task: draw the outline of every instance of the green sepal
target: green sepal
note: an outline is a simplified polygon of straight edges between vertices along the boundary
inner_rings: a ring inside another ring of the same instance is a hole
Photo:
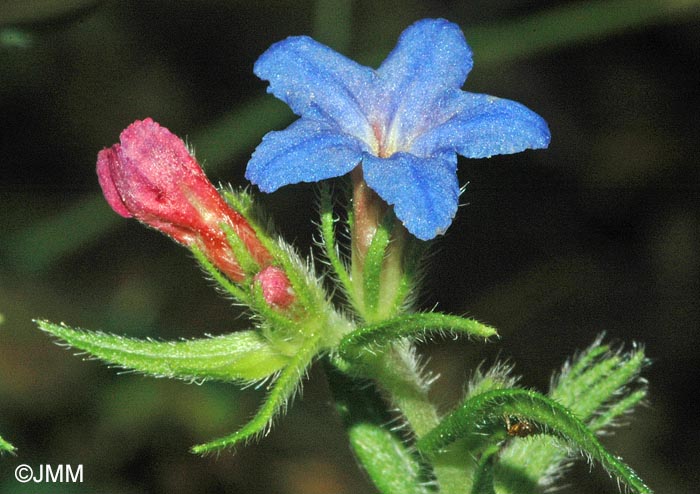
[[[72,329],[62,324],[56,324],[46,321],[36,321],[39,328],[61,339],[71,346],[87,352],[92,355],[111,364],[130,369],[149,375],[200,381],[209,379],[247,383],[259,381],[273,375],[289,363],[290,357],[280,353],[261,335],[255,331],[242,331],[220,336],[189,340],[164,342],[131,338],[99,332]]]
[[[380,297],[382,285],[382,275],[384,263],[390,241],[395,218],[394,213],[387,213],[377,228],[363,261],[362,287],[363,299],[363,317],[367,320],[372,321],[377,314],[380,303]]]
[[[438,313],[417,313],[391,319],[359,328],[346,335],[341,341],[338,348],[339,353],[343,358],[350,359],[354,358],[363,350],[375,345],[384,345],[406,337],[418,339],[434,333],[441,333],[464,334],[484,338],[492,337],[497,335],[496,329],[472,319],[457,316]]]
[[[219,192],[233,209],[242,215],[251,224],[258,224],[260,214],[256,207],[253,196],[248,189],[233,190],[232,188],[222,188]]]
[[[409,449],[392,433],[377,425],[368,423],[358,423],[349,429],[349,439],[355,453],[376,486],[382,494],[427,494],[431,492],[421,478],[423,472],[420,464]]]
[[[0,453],[4,453],[5,452],[13,454],[16,450],[16,448],[11,444],[5,440],[0,436]]]
[[[278,413],[283,412],[296,391],[308,367],[317,351],[318,338],[314,340],[307,340],[302,348],[291,358],[289,363],[268,386],[269,392],[263,404],[254,417],[245,425],[233,434],[202,444],[191,447],[191,452],[198,454],[203,454],[228,447],[232,447],[242,442],[268,432],[274,419]]]
[[[597,431],[614,422],[616,418],[621,416],[633,409],[643,401],[646,397],[647,393],[647,389],[642,389],[631,393],[623,398],[617,400],[612,404],[608,406],[602,411],[597,413],[588,423],[588,427],[593,431]]]
[[[505,417],[513,417],[530,422],[539,432],[557,437],[579,449],[585,454],[601,463],[605,469],[634,491],[640,493],[651,493],[651,490],[632,469],[605,449],[595,436],[571,410],[537,392],[519,389],[500,389],[483,393],[469,398],[456,410],[445,417],[438,426],[419,440],[417,444],[418,449],[429,456],[437,454],[447,446],[458,439],[480,434],[489,437],[492,445],[508,437],[504,423]]]
[[[220,228],[224,231],[227,241],[233,252],[234,257],[244,273],[248,277],[257,273],[260,269],[260,267],[254,259],[245,243],[234,231],[231,226],[225,223],[221,223]]]
[[[347,269],[346,265],[341,258],[336,241],[335,228],[335,224],[336,220],[333,214],[333,205],[329,186],[325,183],[320,183],[320,216],[321,220],[320,229],[325,254],[335,275],[341,286],[346,297],[350,300],[352,300],[354,293],[352,281]]]
[[[274,328],[269,333],[271,340],[274,338],[275,343],[281,343],[286,334],[293,334],[299,326],[297,322],[290,318],[284,313],[271,306],[265,299],[263,290],[261,284],[256,282],[252,284],[251,291],[252,298],[251,301],[251,307],[265,322],[265,328]]]
[[[201,250],[194,245],[189,246],[190,250],[200,265],[219,286],[242,304],[249,305],[251,300],[250,293],[234,283],[230,280],[224,274],[220,272]]]
[[[417,281],[420,277],[420,271],[426,250],[431,242],[420,241],[403,230],[402,247],[401,272],[393,299],[386,302],[390,307],[390,313],[394,313],[405,312],[410,305],[417,286]]]
[[[223,197],[238,211],[245,216],[260,242],[274,258],[274,264],[278,265],[285,273],[293,287],[298,305],[309,312],[317,311],[325,302],[324,295],[308,265],[303,262],[290,247],[280,239],[274,239],[269,232],[269,225],[261,225],[255,216],[259,216],[256,211],[251,194],[246,191],[235,192],[231,190],[221,190]],[[245,300],[246,305],[250,305],[249,300]]]

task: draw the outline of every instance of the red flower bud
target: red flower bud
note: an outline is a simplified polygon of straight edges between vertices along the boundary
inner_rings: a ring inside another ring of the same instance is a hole
[[[120,134],[120,143],[104,149],[98,154],[97,173],[105,198],[115,212],[125,217],[134,217],[147,225],[163,232],[181,244],[200,248],[215,266],[235,281],[242,281],[245,276],[229,245],[221,225],[226,224],[244,243],[255,261],[263,268],[270,264],[272,257],[259,240],[251,226],[242,215],[230,208],[207,178],[198,163],[190,154],[182,140],[152,120],[148,118],[142,121],[136,121]]]
[[[283,309],[289,306],[295,299],[295,295],[288,278],[282,269],[272,266],[268,266],[258,273],[254,279],[254,283],[260,283],[262,289],[262,293],[265,300],[271,306]]]

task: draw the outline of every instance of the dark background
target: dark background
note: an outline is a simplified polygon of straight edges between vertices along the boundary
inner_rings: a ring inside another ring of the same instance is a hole
[[[6,0],[0,4],[0,324],[0,434],[18,447],[18,455],[0,457],[0,492],[5,493],[351,493],[374,493],[354,463],[319,369],[312,370],[301,397],[262,442],[205,459],[187,453],[190,446],[233,431],[251,416],[263,395],[224,384],[192,385],[131,375],[74,356],[37,330],[30,320],[40,318],[128,335],[169,339],[222,333],[247,326],[239,311],[214,293],[187,252],[165,238],[113,213],[101,198],[94,170],[96,152],[117,141],[120,130],[136,119],[150,116],[193,144],[211,179],[243,186],[245,162],[264,132],[286,126],[293,117],[251,72],[255,59],[273,42],[294,34],[311,34],[357,60],[377,66],[409,23],[424,17],[444,17],[461,25],[474,51],[475,67],[464,88],[521,101],[547,119],[553,135],[550,150],[460,162],[460,182],[469,184],[454,226],[434,246],[421,298],[422,306],[471,315],[498,327],[502,338],[494,343],[439,341],[421,347],[442,377],[434,387],[435,398],[446,408],[455,403],[470,372],[478,363],[510,358],[525,384],[545,391],[552,371],[603,331],[614,343],[642,343],[653,363],[644,373],[651,383],[649,401],[604,444],[628,461],[657,492],[696,493],[700,437],[697,426],[700,328],[700,181],[698,177],[700,1],[539,1],[536,8],[524,0],[418,1],[126,1],[122,2]],[[315,212],[313,187],[299,184],[260,198],[283,234],[303,252],[310,252]],[[19,464],[84,464],[85,482],[80,485],[22,485],[11,474]],[[567,493],[618,492],[601,468],[580,463],[567,478]]]

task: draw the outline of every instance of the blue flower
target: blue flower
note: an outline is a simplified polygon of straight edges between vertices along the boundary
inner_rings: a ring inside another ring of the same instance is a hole
[[[457,210],[459,186],[456,174],[457,154],[472,159],[519,152],[526,148],[546,148],[551,137],[547,125],[542,118],[519,103],[482,94],[465,92],[460,89],[472,67],[472,54],[458,26],[443,19],[425,19],[415,23],[403,32],[395,48],[377,70],[360,65],[306,36],[290,37],[271,46],[255,63],[255,75],[270,82],[268,91],[288,104],[300,118],[284,130],[268,133],[255,151],[248,165],[246,177],[264,192],[271,192],[287,184],[318,181],[343,175],[361,165],[365,181],[381,198],[394,207],[396,215],[413,235],[424,240],[431,239],[448,228]]]

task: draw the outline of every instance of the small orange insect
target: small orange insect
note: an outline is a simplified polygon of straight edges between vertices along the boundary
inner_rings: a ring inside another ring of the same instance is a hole
[[[536,429],[534,425],[526,420],[522,419],[519,419],[511,424],[510,416],[504,416],[506,425],[507,432],[508,436],[515,437],[526,437],[535,433]]]

